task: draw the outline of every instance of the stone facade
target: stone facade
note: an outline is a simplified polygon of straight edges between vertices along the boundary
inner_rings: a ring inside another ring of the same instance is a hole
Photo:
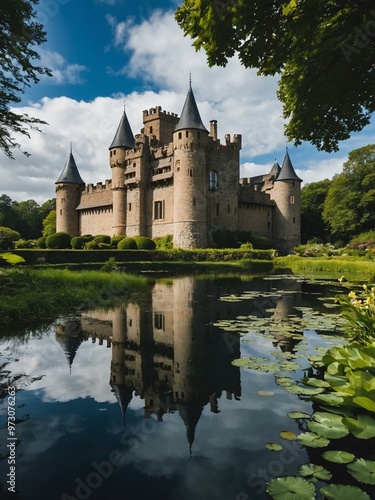
[[[173,235],[174,246],[181,248],[201,248],[214,246],[213,233],[219,229],[251,231],[254,236],[264,236],[270,239],[277,248],[287,251],[300,242],[300,190],[301,180],[296,176],[287,151],[282,167],[275,163],[270,172],[262,176],[240,179],[240,165],[241,135],[226,135],[223,145],[217,136],[217,121],[212,119],[209,132],[202,123],[193,93],[190,86],[180,118],[177,114],[163,111],[160,106],[143,112],[143,127],[140,134],[133,135],[125,110],[109,150],[109,162],[113,178],[102,183],[85,185],[80,175],[71,150],[66,164],[56,184],[57,220],[57,231],[66,231],[72,236],[87,234],[98,234],[157,237],[167,235]]]

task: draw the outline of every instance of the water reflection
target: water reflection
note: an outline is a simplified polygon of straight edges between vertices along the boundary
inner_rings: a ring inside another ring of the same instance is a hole
[[[208,498],[243,500],[250,498],[267,498],[264,483],[276,475],[294,473],[299,464],[306,462],[306,451],[296,444],[286,446],[285,460],[276,462],[264,445],[268,441],[277,440],[279,431],[293,425],[285,414],[292,410],[306,410],[304,402],[274,386],[273,374],[239,370],[231,361],[247,353],[251,345],[242,343],[239,331],[226,331],[215,325],[218,321],[253,316],[272,318],[276,324],[288,317],[301,315],[299,308],[309,299],[299,281],[291,278],[279,279],[226,278],[204,279],[184,277],[156,282],[140,303],[124,304],[111,311],[95,311],[59,321],[54,330],[54,338],[65,353],[67,379],[51,367],[61,359],[61,349],[52,353],[52,346],[44,338],[44,346],[34,356],[43,356],[46,378],[37,385],[30,385],[30,396],[20,395],[20,400],[40,427],[34,441],[20,424],[20,436],[30,444],[20,459],[22,467],[18,483],[26,499],[82,498],[77,494],[78,479],[86,485],[93,463],[107,462],[114,451],[119,451],[121,460],[114,473],[86,496],[95,500],[124,498],[125,484],[127,500],[142,498],[201,500]],[[287,338],[276,328],[271,331],[272,341],[262,339],[251,344],[252,355],[263,355],[276,346],[283,352],[292,352],[299,339]],[[104,376],[109,383],[107,401],[117,401],[116,405],[100,403],[93,405],[95,390]],[[48,471],[44,486],[49,496],[40,495],[36,478],[42,469]],[[272,399],[257,397],[257,391],[269,388],[276,392]],[[49,442],[41,441],[40,428],[49,429]],[[235,295],[243,297],[240,301],[221,300]],[[57,425],[50,420],[59,421],[58,435],[52,434]],[[56,467],[63,459],[65,468]],[[34,370],[39,361],[33,360]],[[49,364],[44,360],[50,355]]]

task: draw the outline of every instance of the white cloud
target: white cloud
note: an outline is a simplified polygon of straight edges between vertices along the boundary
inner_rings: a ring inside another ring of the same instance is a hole
[[[41,48],[38,51],[41,57],[40,61],[40,65],[52,69],[52,78],[46,76],[42,77],[45,81],[61,85],[66,84],[78,84],[83,83],[82,73],[88,69],[84,66],[79,64],[69,64],[63,56],[57,52]]]

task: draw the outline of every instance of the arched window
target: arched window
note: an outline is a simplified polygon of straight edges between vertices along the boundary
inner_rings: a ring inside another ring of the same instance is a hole
[[[214,191],[218,189],[218,176],[217,171],[213,170],[212,169],[209,173],[209,190]]]

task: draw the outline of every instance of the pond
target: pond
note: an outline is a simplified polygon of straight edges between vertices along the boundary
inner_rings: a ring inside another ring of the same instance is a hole
[[[313,413],[314,407],[310,393],[286,390],[290,380],[301,380],[314,359],[330,346],[345,343],[341,335],[343,324],[333,297],[346,291],[336,280],[306,278],[287,275],[272,275],[261,278],[229,276],[188,276],[157,279],[141,301],[119,305],[112,310],[97,310],[59,320],[39,331],[13,335],[10,330],[2,334],[0,364],[3,376],[16,391],[3,394],[0,407],[1,427],[0,455],[2,492],[8,490],[10,479],[15,479],[16,489],[8,498],[31,500],[79,499],[106,500],[180,499],[185,500],[241,500],[269,498],[265,486],[272,478],[290,475],[298,476],[298,467],[311,462],[333,468],[321,458],[322,449],[309,448],[282,432],[299,434],[306,427],[303,418],[291,418],[290,412]],[[15,436],[8,438],[7,418],[15,408]],[[9,459],[15,454],[15,476],[11,478]]]

